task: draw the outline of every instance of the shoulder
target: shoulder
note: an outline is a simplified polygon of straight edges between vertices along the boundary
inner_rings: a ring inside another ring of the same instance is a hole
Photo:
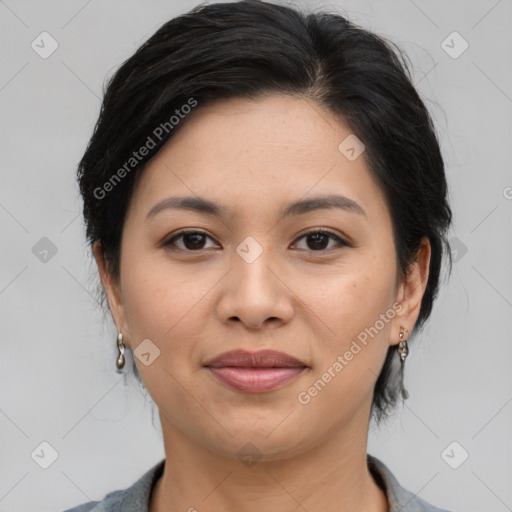
[[[109,492],[101,501],[90,501],[65,510],[64,512],[90,512],[100,510],[103,512],[148,512],[149,504],[151,493],[156,482],[162,474],[164,468],[165,458],[153,466],[147,471],[134,483],[130,487]]]
[[[90,512],[100,510],[104,512],[117,512],[123,502],[128,489],[118,490],[109,493],[100,501],[90,501],[65,510],[64,512]]]
[[[367,459],[368,467],[381,487],[385,490],[390,506],[389,512],[451,512],[445,509],[439,508],[427,502],[403,487],[401,485],[388,467],[381,461],[375,457],[368,454]]]
[[[88,512],[92,511],[101,510],[104,512],[113,512],[119,510],[119,507],[123,500],[123,497],[127,490],[117,490],[106,495],[103,500],[99,501],[90,501],[65,510],[64,512]],[[99,505],[98,509],[96,507]]]

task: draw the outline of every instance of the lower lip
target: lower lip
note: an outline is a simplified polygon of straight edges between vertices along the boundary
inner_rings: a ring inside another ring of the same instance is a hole
[[[307,368],[303,367],[264,368],[221,367],[208,367],[212,374],[225,384],[234,389],[249,393],[258,393],[272,390],[280,387],[294,379],[303,372]]]

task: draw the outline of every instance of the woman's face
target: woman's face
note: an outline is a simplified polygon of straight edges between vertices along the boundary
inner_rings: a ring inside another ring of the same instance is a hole
[[[231,99],[192,113],[165,147],[149,162],[132,198],[122,235],[120,283],[114,285],[105,275],[100,257],[96,254],[117,328],[123,332],[125,343],[131,346],[141,378],[158,407],[164,433],[177,432],[210,450],[233,456],[250,441],[266,459],[284,458],[303,452],[343,431],[348,435],[366,435],[373,390],[389,345],[398,343],[400,326],[414,328],[427,278],[429,244],[407,283],[397,283],[396,260],[390,215],[381,190],[369,172],[358,142],[344,125],[316,103],[295,97],[274,95],[255,101]],[[270,390],[237,390],[219,379],[206,363],[221,353],[238,349],[253,352],[268,349],[288,353],[308,366],[286,382]],[[172,207],[152,209],[166,199],[187,197],[216,204],[218,213],[202,209]],[[185,228],[196,234],[178,235]]]

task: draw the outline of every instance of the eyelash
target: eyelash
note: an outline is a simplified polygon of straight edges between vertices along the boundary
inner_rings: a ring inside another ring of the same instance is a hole
[[[204,231],[190,228],[182,230],[176,233],[170,238],[169,238],[162,243],[162,247],[167,247],[174,250],[192,253],[197,253],[205,249],[194,250],[177,248],[174,241],[188,234],[200,234],[213,240],[213,238]],[[298,240],[312,234],[324,234],[328,235],[332,238],[337,240],[339,246],[353,247],[351,244],[327,228],[313,228],[301,234],[297,239]],[[306,250],[306,252],[315,254],[329,251],[331,249],[310,250]]]

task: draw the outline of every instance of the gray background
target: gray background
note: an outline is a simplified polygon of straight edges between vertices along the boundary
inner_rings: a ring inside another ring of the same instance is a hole
[[[0,226],[1,232],[0,275],[1,346],[0,369],[0,511],[58,511],[129,485],[164,455],[158,421],[152,426],[151,407],[130,378],[126,381],[115,372],[115,333],[111,321],[105,321],[94,299],[95,270],[84,239],[75,171],[98,115],[103,82],[150,35],[168,19],[197,5],[197,1],[34,1],[0,0],[0,129],[1,151]],[[406,367],[406,386],[412,396],[378,432],[372,424],[368,451],[384,460],[404,486],[430,502],[458,512],[499,512],[512,510],[512,402],[511,342],[512,272],[510,263],[512,223],[511,123],[512,113],[512,3],[508,0],[455,1],[397,0],[375,1],[348,0],[343,2],[296,2],[314,8],[330,8],[402,45],[414,63],[415,82],[436,122],[446,163],[455,223],[450,236],[456,262],[450,280],[442,288],[429,325],[411,345]],[[45,60],[30,46],[45,30],[58,42],[58,49]],[[52,453],[45,440],[59,456],[46,470],[39,466]],[[469,43],[468,50],[454,58],[463,44],[456,31]],[[449,467],[461,462],[464,449],[470,456],[456,469]]]

